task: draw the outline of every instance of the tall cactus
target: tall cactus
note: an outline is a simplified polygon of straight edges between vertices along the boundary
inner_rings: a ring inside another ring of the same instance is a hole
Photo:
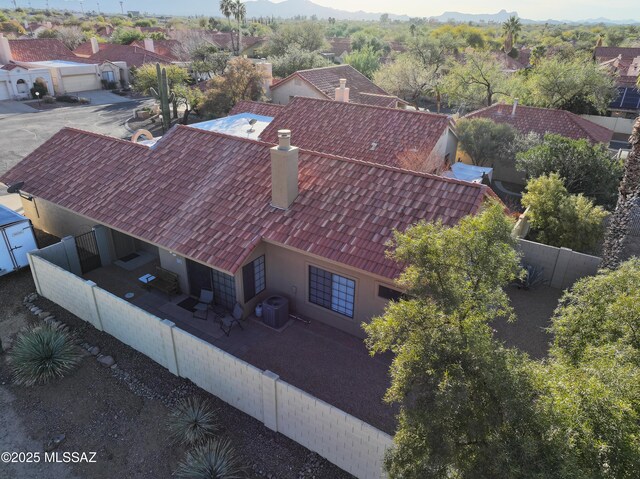
[[[165,132],[171,127],[171,116],[170,105],[174,100],[175,96],[174,92],[170,91],[167,76],[166,68],[161,68],[160,64],[157,62],[156,67],[158,83],[158,89],[150,88],[150,91],[155,98],[159,101],[161,110],[163,131]]]

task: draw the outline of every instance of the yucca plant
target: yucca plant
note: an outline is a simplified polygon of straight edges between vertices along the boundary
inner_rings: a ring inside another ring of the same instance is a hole
[[[233,447],[228,439],[215,439],[202,444],[187,452],[185,459],[179,464],[174,474],[176,477],[184,479],[237,479],[246,477],[246,469],[241,459]]]
[[[172,441],[177,444],[184,444],[190,446],[201,444],[214,436],[219,431],[219,427],[217,419],[217,411],[211,406],[209,402],[197,397],[189,397],[178,402],[171,414],[168,421],[169,435]]]
[[[28,330],[19,333],[13,346],[8,354],[11,368],[16,383],[29,386],[48,382],[53,379],[62,377],[74,369],[81,357],[80,352],[72,335],[67,332],[45,324],[29,328]]]

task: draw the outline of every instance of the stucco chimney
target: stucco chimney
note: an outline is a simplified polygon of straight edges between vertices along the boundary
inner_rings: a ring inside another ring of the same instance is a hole
[[[335,101],[338,101],[349,102],[349,88],[346,87],[346,79],[340,79],[340,85],[335,91]]]
[[[98,39],[95,37],[91,37],[90,41],[91,45],[92,54],[94,54],[98,53],[100,49]]]
[[[515,116],[519,101],[519,99],[515,97],[512,110],[512,116]]]
[[[144,38],[144,49],[151,52],[155,52],[154,40],[151,38]]]
[[[263,90],[268,98],[272,97],[271,96],[271,87],[273,80],[272,68],[272,64],[263,59],[260,62],[255,64],[256,68],[262,73],[262,82],[261,80]]]
[[[298,193],[298,148],[291,145],[291,130],[279,130],[278,135],[279,145],[270,149],[271,159],[272,191],[272,206],[281,209],[288,209],[297,197]]]
[[[8,38],[4,37],[0,32],[0,65],[8,64],[13,61],[10,44]]]

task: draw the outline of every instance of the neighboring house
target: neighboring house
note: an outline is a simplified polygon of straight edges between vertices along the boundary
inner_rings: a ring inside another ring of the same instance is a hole
[[[585,139],[594,144],[602,143],[608,146],[613,137],[613,131],[570,112],[563,110],[533,107],[520,105],[516,102],[513,106],[502,103],[498,103],[470,113],[464,117],[465,119],[484,118],[492,120],[497,123],[509,124],[522,134],[535,133],[542,136],[547,133],[552,133],[573,139]],[[524,184],[524,174],[516,170],[514,165],[484,165],[494,167],[493,179],[520,184]],[[470,159],[459,150],[457,158],[466,163],[470,163]]]
[[[125,81],[129,81],[129,69],[133,67],[138,68],[147,63],[154,63],[169,64],[173,62],[172,58],[166,57],[146,49],[132,45],[125,45],[110,43],[99,43],[94,37],[88,42],[81,45],[74,51],[77,55],[81,55],[89,60],[96,62],[109,62],[126,64],[127,69],[123,76],[126,76]]]
[[[30,91],[36,81],[46,86],[49,91],[52,89],[53,83],[49,70],[43,67],[22,66],[13,63],[0,66],[0,100],[10,100],[31,98]]]
[[[270,117],[274,117],[280,113],[286,106],[270,103],[241,100],[233,107],[229,114],[229,116],[244,113],[252,113],[258,115]]]
[[[608,109],[612,116],[635,119],[640,112],[640,91],[637,87],[638,76],[640,72],[640,48],[622,47],[596,47],[594,51],[594,58],[600,65],[609,70],[615,75],[618,89],[618,97],[610,104]]]
[[[346,80],[346,85],[349,89],[349,96],[347,100],[356,103],[370,104],[381,101],[380,97],[385,97],[388,106],[404,107],[406,102],[388,93],[359,72],[350,65],[340,65],[299,71],[271,85],[271,95],[273,103],[285,105],[295,97],[300,96],[321,99],[335,99],[336,91],[341,85],[341,80]],[[371,99],[373,94],[375,98]]]
[[[124,63],[86,59],[77,56],[60,41],[56,39],[39,39],[9,40],[4,37],[0,36],[0,64],[9,65],[17,65],[27,69],[44,69],[48,70],[51,82],[47,82],[48,91],[53,94],[73,93],[92,90],[97,90],[102,88],[101,80],[105,75],[112,76],[118,81],[120,80],[120,72],[127,67]]]
[[[257,303],[276,293],[288,297],[294,314],[326,323],[362,338],[361,323],[383,312],[387,300],[400,294],[394,282],[403,267],[384,254],[395,230],[403,230],[421,220],[441,220],[451,226],[468,214],[475,214],[492,194],[486,186],[290,147],[290,132],[280,132],[277,147],[270,143],[239,138],[178,125],[151,147],[101,135],[64,128],[0,178],[5,185],[23,181],[24,210],[36,227],[60,236],[81,234],[97,223],[111,229],[110,257],[112,261],[132,252],[121,248],[126,244],[156,254],[163,268],[176,272],[182,290],[198,296],[202,288],[213,289],[216,303],[229,309],[238,302],[248,317]]]
[[[344,59],[352,50],[351,43],[351,39],[348,37],[344,38],[340,37],[332,37],[327,39],[329,45],[329,49],[322,52],[323,56],[335,62],[339,63],[343,63]]]
[[[172,60],[172,61],[177,62],[181,60],[179,56],[182,50],[182,46],[180,42],[174,39],[160,40],[155,40],[150,38],[146,38],[143,40],[134,41],[131,45],[135,47],[142,48],[146,50]]]

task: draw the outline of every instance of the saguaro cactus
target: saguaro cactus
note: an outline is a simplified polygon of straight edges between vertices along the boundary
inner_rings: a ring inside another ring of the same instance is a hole
[[[171,116],[170,105],[174,100],[174,92],[170,91],[167,76],[166,68],[162,68],[158,62],[156,65],[158,84],[158,89],[150,88],[152,95],[159,101],[161,110],[163,131],[167,131],[171,125]]]

